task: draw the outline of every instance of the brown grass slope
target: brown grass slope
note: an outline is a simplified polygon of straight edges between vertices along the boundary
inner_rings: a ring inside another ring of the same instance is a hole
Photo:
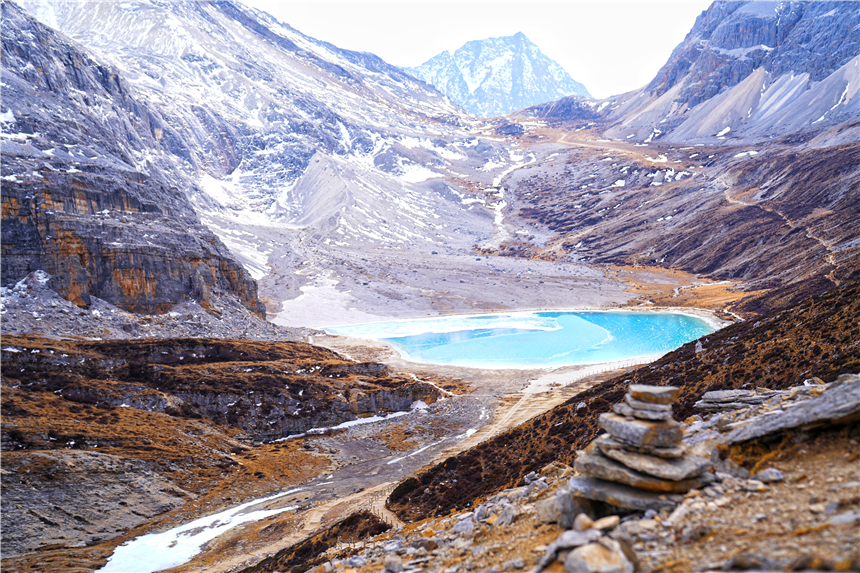
[[[748,387],[787,388],[816,375],[828,383],[843,373],[860,371],[860,273],[855,273],[846,284],[824,295],[808,298],[799,304],[733,325],[702,339],[704,350],[696,354],[693,341],[649,365],[602,383],[572,398],[563,404],[515,428],[405,480],[390,495],[387,506],[403,520],[414,520],[469,506],[479,499],[519,483],[526,474],[554,461],[572,464],[576,450],[583,448],[600,433],[596,419],[622,398],[630,383],[679,386],[683,390],[672,414],[680,421],[694,413],[693,404],[708,390]]]
[[[270,573],[276,571],[286,573],[302,573],[310,570],[327,560],[324,556],[327,550],[343,544],[355,543],[389,530],[391,526],[383,522],[376,516],[367,512],[359,512],[350,516],[327,529],[318,532],[298,544],[288,547],[269,557],[252,567],[242,570],[242,573]]]

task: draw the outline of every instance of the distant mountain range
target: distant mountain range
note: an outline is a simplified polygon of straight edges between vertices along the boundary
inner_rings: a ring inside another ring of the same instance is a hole
[[[585,102],[577,98],[565,98],[530,111],[531,116],[605,123],[607,136],[627,140],[648,142],[659,140],[679,142],[732,140],[759,141],[803,131],[818,132],[857,119],[860,82],[860,29],[857,25],[857,2],[780,2],[756,1],[752,2],[716,2],[698,17],[692,29],[651,82],[643,88],[595,102]],[[857,140],[857,126],[844,130],[841,137],[830,142]]]
[[[573,79],[563,67],[542,53],[522,32],[512,36],[470,41],[454,52],[444,51],[417,67],[405,69],[410,73],[435,87],[469,112],[480,117],[491,117],[505,114],[570,95],[591,97],[585,86]]]

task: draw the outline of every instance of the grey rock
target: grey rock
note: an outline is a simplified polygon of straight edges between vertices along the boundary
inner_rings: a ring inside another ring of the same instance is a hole
[[[348,566],[351,567],[357,568],[365,566],[368,562],[367,559],[359,555],[348,557],[347,562]]]
[[[556,497],[558,500],[561,513],[561,517],[558,521],[559,526],[565,529],[573,527],[576,517],[581,514],[586,514],[590,516],[596,516],[594,504],[590,499],[576,495],[567,486],[557,490]]]
[[[475,523],[472,517],[470,516],[464,519],[460,520],[452,529],[453,532],[459,535],[464,536],[469,536],[473,534],[475,527]]]
[[[762,388],[754,390],[727,390],[706,392],[699,401],[694,404],[694,407],[705,412],[716,412],[729,411],[746,408],[764,403],[779,392]]]
[[[656,403],[652,403],[637,399],[629,394],[625,394],[625,400],[626,404],[635,409],[640,410],[648,410],[664,412],[672,412],[672,404]]]
[[[717,476],[723,475],[727,475],[733,478],[744,479],[748,479],[750,476],[750,471],[728,458],[724,460],[720,459],[715,449],[711,457],[713,468]]]
[[[610,449],[602,453],[606,456],[623,464],[628,467],[655,477],[676,481],[686,480],[699,475],[711,469],[712,465],[710,461],[701,457],[692,455],[676,458],[666,459],[620,449]]]
[[[680,388],[673,386],[653,386],[637,384],[631,384],[628,389],[628,395],[637,400],[654,404],[670,404],[676,401],[680,395]]]
[[[683,444],[672,447],[665,448],[641,446],[632,446],[614,439],[608,434],[603,434],[592,442],[605,454],[607,451],[621,449],[641,454],[670,459],[682,457],[687,452],[687,447]]]
[[[647,420],[668,420],[672,418],[671,411],[665,411],[638,409],[632,407],[624,403],[613,404],[613,411],[617,414],[622,416]]]
[[[655,422],[640,420],[629,420],[615,414],[605,413],[600,415],[599,422],[600,426],[616,439],[635,446],[662,447],[670,447],[677,446],[681,441],[683,434],[681,425],[672,420]]]
[[[643,490],[626,485],[595,478],[577,476],[568,481],[567,488],[575,496],[603,502],[620,507],[644,511],[650,509],[658,510],[665,509],[672,509],[683,500],[683,496],[670,494],[660,494]]]
[[[831,525],[838,526],[845,525],[849,525],[860,522],[860,511],[845,511],[847,512],[840,513],[830,518],[828,521]]]
[[[561,503],[556,495],[553,495],[545,499],[539,500],[534,504],[538,520],[542,523],[556,523],[562,518]]]
[[[775,468],[768,468],[764,470],[753,475],[752,478],[753,479],[760,481],[764,483],[769,483],[783,481],[784,477],[783,473],[779,470]]]
[[[475,510],[474,516],[477,521],[482,521],[488,518],[490,514],[490,506],[487,504],[480,504]]]
[[[605,536],[597,542],[584,545],[573,550],[565,560],[565,568],[568,573],[634,573],[634,566],[627,558],[619,542]]]
[[[392,539],[384,544],[383,549],[386,553],[393,553],[403,548],[403,544],[402,540],[398,539]]]
[[[403,566],[402,559],[395,555],[387,555],[384,560],[384,571],[388,573],[399,573],[403,570]]]
[[[793,403],[781,412],[771,415],[751,417],[741,426],[720,437],[719,442],[727,444],[735,444],[796,428],[808,428],[823,425],[849,423],[860,420],[860,375],[850,375],[840,383],[833,383],[819,396]]]
[[[497,519],[494,524],[494,526],[507,526],[511,524],[517,516],[519,512],[515,506],[510,504],[504,504],[499,514]]]
[[[634,470],[595,451],[591,453],[582,452],[577,456],[575,468],[584,475],[625,484],[648,491],[670,493],[684,493],[692,489],[705,486],[713,481],[713,476],[709,474],[703,474],[693,479],[677,480],[662,479]]]
[[[601,537],[601,533],[596,530],[577,531],[569,530],[564,532],[554,541],[547,546],[547,550],[536,568],[536,572],[540,572],[555,560],[559,551],[575,548],[592,542]]]
[[[524,568],[525,563],[523,558],[516,558],[505,562],[502,567],[502,571],[520,570]]]

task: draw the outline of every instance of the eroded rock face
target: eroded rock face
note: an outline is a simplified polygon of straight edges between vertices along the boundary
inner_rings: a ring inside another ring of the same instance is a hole
[[[37,269],[52,274],[50,286],[68,300],[85,307],[93,295],[136,313],[163,313],[179,302],[193,299],[217,314],[208,297],[215,286],[236,296],[247,308],[259,316],[266,316],[254,282],[215,235],[201,225],[182,188],[188,186],[176,164],[177,158],[194,159],[183,153],[184,144],[164,118],[130,95],[116,71],[96,63],[59,35],[22,13],[13,3],[2,4],[4,109],[3,130],[11,136],[3,140],[2,249],[2,284],[8,287]]]
[[[181,505],[193,496],[158,474],[158,464],[89,451],[83,452],[72,451],[62,452],[52,451],[30,455],[4,453],[4,470],[14,472],[15,479],[3,479],[4,554],[11,556],[53,545],[84,546],[109,538],[143,523],[152,517]]]
[[[141,342],[117,341],[78,344],[57,342],[43,348],[43,339],[20,339],[4,337],[3,376],[21,380],[26,387],[36,391],[51,390],[74,402],[136,408],[194,419],[202,418],[242,430],[255,441],[272,440],[373,415],[409,410],[414,401],[432,403],[439,397],[439,390],[434,386],[394,375],[384,366],[372,363],[350,363],[331,351],[297,342],[269,343],[198,339],[179,339]]]

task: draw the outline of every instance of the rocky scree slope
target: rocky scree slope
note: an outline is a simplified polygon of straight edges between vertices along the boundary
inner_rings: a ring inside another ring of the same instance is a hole
[[[356,363],[342,358],[334,352],[300,342],[266,342],[196,339],[171,339],[152,341],[57,342],[53,345],[42,339],[5,337],[3,351],[3,376],[7,384],[34,392],[51,392],[80,403],[122,406],[198,419],[238,428],[257,441],[277,439],[318,427],[327,427],[377,413],[409,410],[414,401],[434,402],[440,391],[433,385],[392,375],[385,366],[374,363]]]
[[[491,117],[503,115],[548,101],[553,101],[568,95],[591,96],[581,83],[577,82],[556,62],[546,56],[521,31],[512,36],[470,41],[454,52],[444,51],[419,66],[405,69],[411,74],[432,85],[470,113],[482,117]]]
[[[737,281],[745,291],[784,289],[778,296],[763,296],[741,303],[744,310],[758,311],[778,307],[827,290],[845,279],[860,266],[860,247],[856,230],[860,224],[860,172],[854,168],[860,158],[860,146],[855,142],[822,147],[787,138],[761,146],[705,145],[680,149],[652,143],[649,149],[608,145],[600,152],[585,146],[559,150],[558,156],[521,169],[509,177],[510,221],[521,226],[527,236],[544,237],[543,242],[518,238],[501,245],[500,253],[524,256],[557,256],[604,264],[656,266],[679,269],[721,280]]]
[[[173,172],[183,151],[169,120],[136,98],[115,69],[98,63],[62,36],[26,15],[13,2],[2,3],[2,79],[4,84],[2,160],[2,285],[10,287],[34,270],[45,270],[50,276],[49,286],[78,306],[88,306],[95,295],[128,311],[140,313],[163,313],[179,302],[192,299],[217,314],[218,310],[209,300],[213,288],[234,296],[251,312],[263,318],[266,311],[257,297],[256,285],[217,237],[201,224],[183,190],[188,182]]]
[[[601,432],[597,422],[599,416],[621,400],[629,384],[672,385],[681,387],[681,396],[673,406],[673,418],[681,421],[696,413],[694,405],[706,391],[742,388],[784,389],[815,376],[829,383],[841,374],[860,372],[860,277],[855,276],[850,282],[822,296],[810,297],[798,304],[723,329],[701,340],[702,351],[696,352],[697,342],[691,342],[651,364],[597,385],[544,414],[401,482],[389,498],[387,506],[402,519],[412,521],[468,507],[480,499],[519,484],[525,475],[555,461],[572,466],[576,450],[582,449]]]
[[[696,21],[692,29],[648,86],[597,102],[567,98],[532,109],[528,114],[556,120],[573,120],[604,125],[607,136],[639,142],[662,140],[678,143],[730,141],[763,141],[798,132],[820,133],[845,122],[857,119],[857,94],[860,87],[860,34],[853,2],[744,2],[719,0],[713,3]],[[833,134],[831,144],[857,140],[857,126],[842,134]]]
[[[24,2],[25,8],[85,46],[100,59],[121,70],[135,96],[170,117],[183,144],[180,166],[184,175],[195,184],[192,200],[204,223],[216,232],[257,280],[273,272],[301,285],[313,279],[296,277],[297,270],[313,276],[331,271],[327,252],[379,249],[418,250],[425,254],[434,248],[470,250],[475,235],[491,233],[493,214],[479,195],[501,171],[528,158],[518,153],[515,161],[501,143],[482,137],[481,126],[434,89],[373,55],[347,51],[304,35],[264,13],[233,2],[164,3],[151,1],[117,2]],[[319,268],[302,266],[310,259],[324,259]]]

